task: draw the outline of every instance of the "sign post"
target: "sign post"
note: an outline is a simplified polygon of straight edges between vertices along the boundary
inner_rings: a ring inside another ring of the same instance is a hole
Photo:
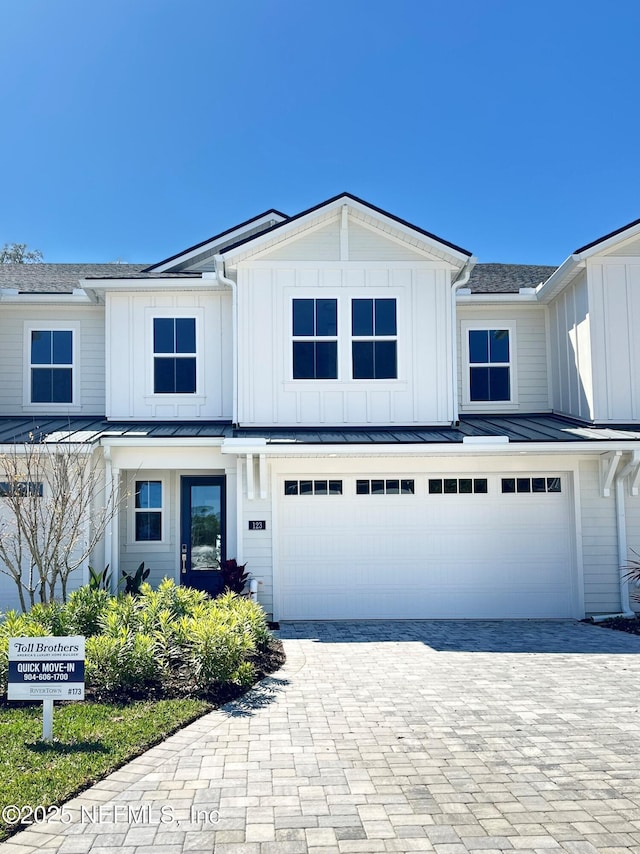
[[[84,636],[74,636],[58,637],[49,636],[45,637],[25,637],[9,639],[9,647],[8,700],[43,700],[43,740],[52,741],[53,717],[53,700],[83,700],[85,695],[84,672],[85,642]]]

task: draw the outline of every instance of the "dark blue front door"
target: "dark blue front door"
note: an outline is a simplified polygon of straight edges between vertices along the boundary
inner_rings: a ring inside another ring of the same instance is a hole
[[[221,562],[226,559],[225,540],[226,515],[225,510],[225,478],[218,476],[186,476],[181,478],[181,583],[216,595],[222,588]]]

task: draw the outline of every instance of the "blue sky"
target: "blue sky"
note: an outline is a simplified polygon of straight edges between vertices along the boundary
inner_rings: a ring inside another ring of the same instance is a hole
[[[296,0],[4,0],[0,56],[0,159],[4,167],[0,193],[0,242],[24,242],[43,251],[47,262],[157,261],[273,206],[291,215],[345,190],[474,252],[484,262],[556,264],[580,246],[640,216],[639,2],[628,0]]]

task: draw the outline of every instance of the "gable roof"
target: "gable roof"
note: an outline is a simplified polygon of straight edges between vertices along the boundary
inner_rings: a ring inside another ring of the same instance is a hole
[[[177,269],[179,265],[193,259],[194,254],[202,259],[222,251],[237,240],[237,232],[246,233],[251,237],[255,236],[269,229],[274,219],[285,222],[289,217],[275,209],[270,209],[264,212],[175,254],[144,269],[144,273],[160,270],[175,261],[174,269]]]
[[[621,234],[629,229],[635,228],[636,226],[640,225],[640,218],[633,221],[587,244],[575,250],[572,254],[577,255],[587,251]]]
[[[259,236],[263,238],[274,233],[278,230],[321,210],[343,200],[348,200],[366,208],[374,213],[384,217],[398,224],[447,247],[455,252],[471,257],[472,253],[444,239],[359,198],[351,193],[343,192],[322,202],[264,230]],[[259,235],[254,235],[241,239],[226,247],[222,254],[228,253],[248,244]]]

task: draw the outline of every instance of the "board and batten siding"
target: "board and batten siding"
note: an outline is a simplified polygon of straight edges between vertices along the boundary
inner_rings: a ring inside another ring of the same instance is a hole
[[[0,386],[0,415],[14,415],[21,412],[37,414],[105,415],[105,345],[104,308],[92,305],[57,305],[39,303],[31,305],[17,304],[3,304],[0,313],[0,360],[3,371],[2,382]],[[25,325],[41,329],[62,328],[67,324],[79,332],[74,341],[76,359],[75,363],[77,399],[73,404],[27,404],[30,393],[30,379],[28,362],[29,344]]]
[[[299,264],[261,261],[238,266],[238,337],[239,359],[238,395],[239,423],[248,426],[307,426],[449,424],[451,411],[450,366],[450,325],[449,270],[431,263],[406,262]],[[397,298],[398,378],[393,380],[351,380],[351,298]],[[292,380],[292,299],[314,297],[338,299],[338,380]]]
[[[549,324],[552,400],[554,411],[585,420],[592,420],[594,416],[594,392],[593,383],[591,329],[592,319],[586,272],[582,272],[571,285],[564,289],[548,306]]]
[[[602,497],[600,484],[599,463],[597,459],[590,459],[579,462],[580,501],[582,536],[582,553],[585,605],[586,614],[614,613],[620,611],[619,572],[619,562],[615,502],[614,496]]]
[[[191,420],[201,418],[216,420],[232,420],[232,298],[230,292],[175,292],[156,293],[111,293],[107,295],[106,327],[109,345],[107,352],[107,417],[113,419],[130,419]],[[195,394],[157,395],[153,393],[153,319],[157,317],[196,317],[197,389]]]
[[[600,422],[621,423],[640,420],[640,313],[640,258],[607,257],[594,259],[588,262],[589,292],[589,305],[591,322],[594,397],[593,420]]]
[[[503,306],[458,304],[457,309],[458,386],[459,390],[460,411],[469,413],[482,411],[524,413],[543,412],[550,410],[547,360],[547,345],[545,308],[534,304],[518,306],[512,304]],[[468,374],[469,368],[466,339],[469,327],[475,328],[496,329],[508,328],[513,331],[513,339],[515,346],[512,350],[512,382],[515,387],[515,402],[472,403],[468,401]]]
[[[268,482],[262,485],[267,497],[261,498],[258,461],[254,457],[254,481],[255,489],[253,499],[248,499],[246,477],[246,461],[237,460],[241,473],[242,506],[241,513],[241,530],[239,534],[241,542],[238,552],[240,563],[246,564],[246,570],[251,578],[258,581],[258,600],[269,616],[273,614],[273,556],[274,516],[272,510],[272,499],[269,473],[267,474]],[[250,521],[262,521],[267,526],[261,530],[249,530]],[[270,466],[266,466],[266,471],[269,472]]]

